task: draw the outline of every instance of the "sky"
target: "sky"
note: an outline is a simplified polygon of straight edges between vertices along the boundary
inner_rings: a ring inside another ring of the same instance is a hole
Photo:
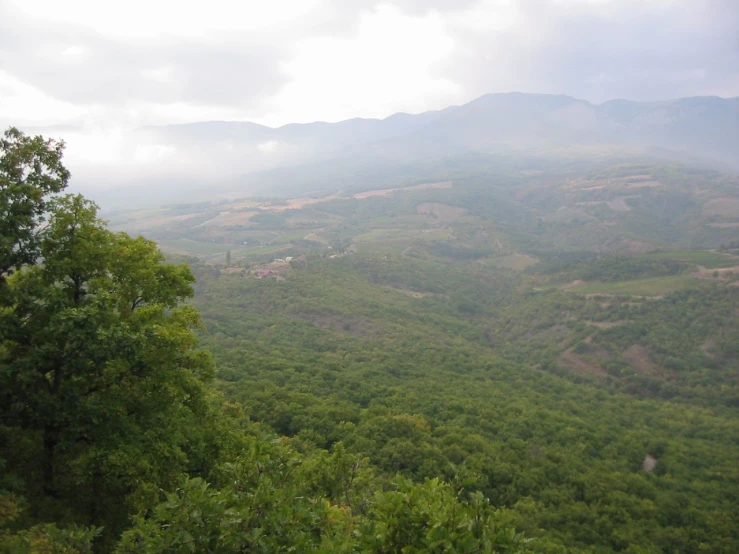
[[[0,125],[75,125],[111,133],[140,126],[210,120],[245,120],[276,126],[292,122],[337,121],[354,117],[384,117],[396,112],[418,112],[464,103],[486,93],[515,91],[566,94],[598,103],[609,99],[656,100],[698,95],[739,96],[739,2],[731,0],[396,0],[381,2],[369,0],[128,0],[124,3],[93,0],[0,0]]]

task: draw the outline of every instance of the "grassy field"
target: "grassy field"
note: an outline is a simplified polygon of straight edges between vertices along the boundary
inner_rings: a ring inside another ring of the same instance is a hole
[[[567,289],[568,291],[583,294],[596,294],[600,293],[621,295],[654,296],[665,294],[686,288],[704,285],[702,281],[684,274],[671,276],[649,278],[606,283],[600,282],[588,282]]]

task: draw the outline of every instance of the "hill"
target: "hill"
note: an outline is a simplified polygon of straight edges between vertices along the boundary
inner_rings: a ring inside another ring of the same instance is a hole
[[[114,213],[110,230],[83,196],[62,195],[70,174],[61,163],[62,145],[10,129],[0,144],[0,202],[9,216],[0,272],[0,470],[0,550],[11,552],[429,552],[592,553],[737,552],[739,432],[739,251],[736,177],[711,170],[634,160],[511,158],[497,166],[485,155],[466,159],[486,171],[448,167],[455,179],[353,188],[298,198],[243,198]],[[154,242],[119,230],[155,237],[177,265],[167,263]]]
[[[524,534],[535,538],[538,552],[594,552],[691,550],[701,544],[712,551],[730,551],[736,538],[729,522],[735,518],[738,386],[737,358],[739,294],[730,279],[696,279],[686,253],[676,254],[666,265],[660,256],[580,262],[575,273],[532,265],[524,272],[506,268],[511,256],[502,256],[493,264],[386,253],[376,244],[395,240],[375,233],[375,248],[351,254],[301,258],[288,262],[230,266],[194,265],[199,284],[194,303],[202,312],[206,329],[201,340],[215,353],[219,367],[217,388],[256,421],[306,444],[329,449],[340,442],[352,453],[366,455],[378,472],[421,480],[440,476],[463,483],[465,489],[482,491]],[[597,294],[567,286],[578,277],[586,283],[622,285]],[[716,254],[715,264],[732,267],[739,257]],[[608,263],[624,271],[611,276]],[[637,283],[653,279],[651,291]],[[666,286],[675,275],[683,280]]]
[[[175,205],[107,214],[112,226],[156,238],[164,249],[220,262],[230,249],[234,260],[264,260],[276,252],[295,253],[356,243],[363,250],[376,248],[394,252],[439,253],[484,261],[485,257],[521,254],[546,258],[574,251],[639,253],[661,248],[709,249],[736,238],[739,221],[739,181],[735,176],[674,164],[627,161],[575,160],[507,159],[495,164],[493,159],[471,158],[462,167],[446,166],[436,174],[445,180],[399,179],[393,187],[371,188],[359,185],[324,195],[285,199],[258,197]]]
[[[116,214],[112,224],[156,238],[173,258],[188,261],[198,278],[194,301],[206,324],[201,339],[216,356],[219,368],[215,388],[256,422],[309,448],[332,449],[337,445],[354,455],[367,456],[373,469],[390,480],[399,475],[417,481],[442,477],[467,490],[481,491],[542,552],[607,552],[732,551],[739,540],[730,522],[736,519],[736,487],[739,315],[739,184],[734,176],[684,165],[635,160],[558,160],[501,158],[508,162],[443,181],[399,183],[392,188],[357,187],[297,198],[244,198]],[[489,163],[491,158],[477,156],[467,163]]]
[[[739,145],[739,98],[701,97],[685,98],[661,102],[636,102],[614,100],[597,105],[573,97],[537,94],[508,93],[485,95],[464,105],[418,114],[396,114],[385,119],[355,119],[334,123],[289,124],[276,129],[245,122],[213,122],[146,128],[162,139],[184,145],[218,146],[228,142],[246,148],[273,141],[276,148],[295,153],[295,160],[329,157],[336,160],[358,153],[357,146],[388,155],[401,153],[390,149],[402,142],[407,148],[426,155],[444,149],[457,148],[463,151],[492,152],[513,149],[547,149],[577,146],[607,145],[650,149],[671,150],[676,154],[702,157],[738,167],[735,153]]]

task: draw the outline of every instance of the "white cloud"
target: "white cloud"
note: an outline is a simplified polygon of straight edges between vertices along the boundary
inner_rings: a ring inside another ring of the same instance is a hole
[[[175,146],[166,144],[142,144],[136,146],[133,153],[132,159],[135,163],[144,164],[148,164],[158,162],[162,162],[172,158],[176,155],[177,150]]]
[[[296,57],[282,66],[290,81],[269,103],[271,113],[260,121],[269,123],[304,122],[318,120],[336,121],[353,117],[383,117],[394,111],[422,111],[436,106],[441,101],[452,101],[460,92],[460,86],[445,78],[433,76],[434,64],[449,57],[454,47],[454,40],[446,33],[443,18],[435,13],[420,17],[407,16],[392,6],[386,5],[362,16],[357,36],[349,38],[322,37],[306,39],[298,44]]]
[[[141,71],[141,75],[145,78],[160,83],[172,83],[175,79],[175,68],[170,65],[166,66],[161,66],[150,69],[145,69]]]
[[[0,36],[0,67],[7,66],[19,82],[46,92],[52,98],[66,98],[78,108],[73,116],[60,111],[55,119],[87,124],[100,118],[101,111],[118,121],[127,120],[129,125],[216,119],[249,120],[276,125],[297,121],[346,119],[357,116],[378,117],[397,111],[421,111],[460,99],[461,85],[434,72],[437,63],[452,56],[455,42],[447,31],[445,17],[439,12],[415,8],[407,13],[390,4],[375,6],[374,0],[357,0],[353,8],[344,0],[271,0],[267,2],[212,0],[205,9],[201,2],[166,0],[131,0],[123,4],[84,0],[8,0],[4,7],[0,2],[0,35],[6,32],[6,50]],[[36,119],[35,102],[18,100],[14,105],[16,114],[30,114]]]
[[[254,32],[290,24],[320,6],[320,0],[282,0],[256,1],[210,0],[206,3],[192,0],[128,0],[124,2],[93,0],[9,0],[15,8],[37,18],[49,21],[62,22],[82,26],[101,34],[115,37],[157,39],[167,35],[181,37],[201,37],[226,32]]]
[[[88,110],[83,106],[58,100],[47,94],[29,85],[12,75],[0,69],[0,122],[7,125],[52,125],[66,122],[82,116]]]
[[[475,6],[457,14],[453,14],[450,18],[452,23],[466,29],[479,32],[497,32],[508,29],[514,26],[520,16],[519,7],[511,0],[482,0]]]
[[[124,149],[125,145],[124,132],[120,129],[112,129],[110,130],[90,130],[64,133],[64,139],[67,145],[65,156],[66,163],[71,167],[85,167],[93,165],[106,166],[115,166],[124,163]]]
[[[734,39],[739,33],[739,14],[736,0],[237,0],[131,0],[122,3],[91,0],[0,0],[0,123],[21,125],[80,124],[94,137],[83,144],[89,158],[126,163],[169,155],[165,148],[136,154],[116,133],[144,125],[215,120],[248,120],[271,125],[319,120],[335,121],[355,117],[383,117],[398,111],[418,112],[463,102],[488,92],[522,91],[564,93],[597,101],[615,97],[650,99],[701,94],[739,95],[739,68]],[[274,160],[290,149],[289,144],[271,146],[267,141],[258,150],[276,154],[259,158]]]
[[[90,55],[89,49],[78,45],[71,45],[65,47],[59,51],[59,58],[62,63],[80,63],[89,59]]]
[[[279,145],[278,141],[272,140],[261,143],[256,146],[258,150],[263,153],[270,153],[276,151]]]

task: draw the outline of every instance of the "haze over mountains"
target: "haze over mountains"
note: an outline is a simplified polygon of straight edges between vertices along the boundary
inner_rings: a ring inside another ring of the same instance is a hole
[[[204,195],[300,194],[361,185],[364,178],[379,186],[408,172],[410,164],[417,177],[434,178],[431,166],[482,156],[513,154],[538,157],[629,154],[687,161],[721,169],[739,170],[739,98],[696,97],[656,102],[609,101],[599,105],[567,96],[515,93],[485,95],[466,104],[414,115],[401,113],[382,119],[352,119],[336,123],[289,124],[276,129],[249,122],[215,121],[141,128],[117,138],[126,152],[122,166],[113,170],[105,165],[71,164],[83,188],[95,183],[92,195],[117,203],[136,203],[144,185],[148,202],[170,200],[173,186],[183,198],[199,199]],[[60,129],[62,136],[74,131]]]

